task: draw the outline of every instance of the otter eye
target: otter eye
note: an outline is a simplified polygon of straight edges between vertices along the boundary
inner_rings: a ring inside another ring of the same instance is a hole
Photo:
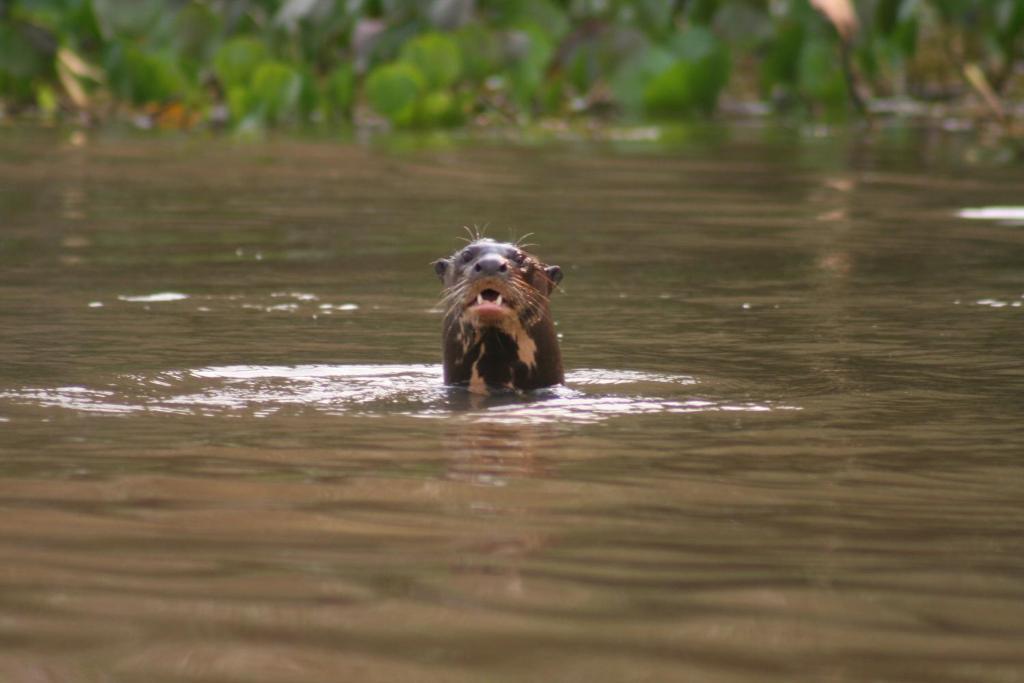
[[[526,258],[526,254],[521,251],[515,251],[512,256],[512,260],[519,265],[521,265],[525,262]]]
[[[462,257],[463,261],[467,262],[471,260],[472,258],[472,253],[471,251],[467,249],[462,252]]]

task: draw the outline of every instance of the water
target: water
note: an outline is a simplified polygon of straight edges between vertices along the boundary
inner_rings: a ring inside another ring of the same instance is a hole
[[[228,141],[97,136],[6,129],[0,140],[0,681],[83,681],[1020,681],[1024,680],[1024,371],[1020,346],[1024,301],[1024,230],[1020,223],[1024,167],[990,164],[962,140],[925,134],[810,137],[738,130],[678,143],[439,144],[402,146],[300,140],[241,145]],[[438,287],[429,262],[456,249],[461,224],[484,225],[498,239],[534,232],[535,252],[567,273],[553,303],[568,373],[566,386],[536,396],[481,399],[440,387]]]

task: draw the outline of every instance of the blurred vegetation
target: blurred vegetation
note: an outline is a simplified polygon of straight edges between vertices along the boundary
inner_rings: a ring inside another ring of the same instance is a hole
[[[645,121],[709,116],[722,113],[776,113],[832,120],[888,112],[920,113],[940,102],[1004,120],[1012,115],[1020,86],[1019,58],[1024,40],[1024,0],[860,0],[794,0],[0,0],[0,113],[93,122],[126,117],[142,126],[185,127],[212,125],[248,130],[284,125],[339,125],[385,121],[397,127],[435,127],[527,122],[536,118]]]

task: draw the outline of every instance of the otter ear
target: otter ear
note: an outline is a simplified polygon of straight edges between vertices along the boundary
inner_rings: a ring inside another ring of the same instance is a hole
[[[551,291],[563,280],[563,272],[561,268],[555,264],[551,266],[548,266],[544,269],[551,283]]]
[[[451,265],[449,260],[443,258],[437,260],[433,263],[434,269],[439,278],[443,280],[447,271],[449,266]]]

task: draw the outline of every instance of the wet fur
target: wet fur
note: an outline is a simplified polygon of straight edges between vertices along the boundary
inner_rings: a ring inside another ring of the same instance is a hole
[[[516,245],[485,239],[477,239],[452,256],[435,262],[435,269],[445,285],[442,302],[445,312],[443,330],[444,380],[448,384],[465,386],[477,393],[489,393],[496,389],[525,391],[560,384],[564,378],[560,351],[549,305],[549,297],[561,278],[561,270],[556,266],[546,265]],[[497,289],[514,313],[497,322],[484,323],[467,312],[466,304],[484,289]],[[481,256],[501,254],[509,269],[499,277],[475,276],[473,268]],[[466,253],[478,254],[467,261]]]

